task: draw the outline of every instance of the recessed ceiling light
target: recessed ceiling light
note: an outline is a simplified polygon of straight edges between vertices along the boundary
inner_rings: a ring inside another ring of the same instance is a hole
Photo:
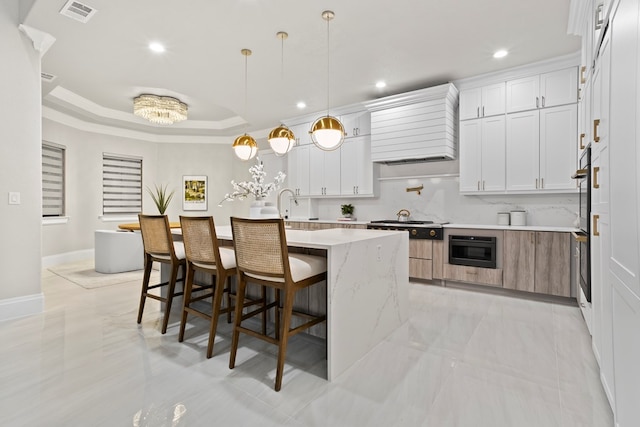
[[[508,55],[508,51],[506,50],[497,50],[493,55],[494,58],[502,58]]]
[[[297,108],[302,109],[306,108],[306,104],[303,102],[301,101],[297,103]]]
[[[156,42],[153,42],[149,44],[149,48],[153,51],[159,53],[161,53],[165,51],[165,47],[161,44]]]
[[[382,81],[378,81],[375,86],[377,87],[375,88],[382,88],[386,87],[386,82]]]

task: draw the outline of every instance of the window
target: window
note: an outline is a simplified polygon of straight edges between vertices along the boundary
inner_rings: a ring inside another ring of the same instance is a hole
[[[51,142],[43,141],[42,144],[42,217],[61,217],[65,215],[65,147]]]
[[[109,215],[118,214],[122,215],[137,214],[142,212],[142,159],[134,157],[112,154],[103,153],[103,215]]]

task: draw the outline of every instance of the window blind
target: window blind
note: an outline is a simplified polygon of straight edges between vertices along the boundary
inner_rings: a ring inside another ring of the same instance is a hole
[[[103,153],[103,215],[116,214],[137,214],[142,212],[142,158],[137,158]]]
[[[42,146],[42,217],[64,216],[65,194],[65,148],[56,144],[43,141]]]

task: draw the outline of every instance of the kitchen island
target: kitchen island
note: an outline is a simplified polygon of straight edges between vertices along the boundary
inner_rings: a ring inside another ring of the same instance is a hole
[[[384,339],[408,319],[409,311],[408,248],[409,250],[408,233],[399,231],[348,229],[337,228],[311,231],[286,229],[287,244],[291,248],[302,248],[326,251],[327,263],[326,304],[327,378],[332,381]],[[232,235],[230,226],[215,226],[219,240],[231,241]],[[162,268],[163,278],[169,273]],[[173,230],[178,235],[180,230]]]

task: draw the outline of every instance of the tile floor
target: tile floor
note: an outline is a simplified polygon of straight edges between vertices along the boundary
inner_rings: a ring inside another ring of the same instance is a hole
[[[177,342],[178,309],[165,336],[159,334],[159,303],[148,300],[142,325],[135,324],[140,283],[133,282],[87,290],[44,270],[42,284],[46,299],[46,311],[40,315],[0,323],[0,424],[4,426],[312,426],[613,426],[612,414],[599,381],[597,365],[590,348],[590,339],[578,308],[457,289],[418,284],[411,285],[412,312],[409,321],[334,382],[327,384],[323,342],[303,336],[295,337],[290,346],[282,391],[274,393],[275,347],[249,337],[241,337],[236,369],[228,370],[230,327],[222,321],[212,360],[205,357],[207,327],[202,319],[193,319],[184,343]]]

